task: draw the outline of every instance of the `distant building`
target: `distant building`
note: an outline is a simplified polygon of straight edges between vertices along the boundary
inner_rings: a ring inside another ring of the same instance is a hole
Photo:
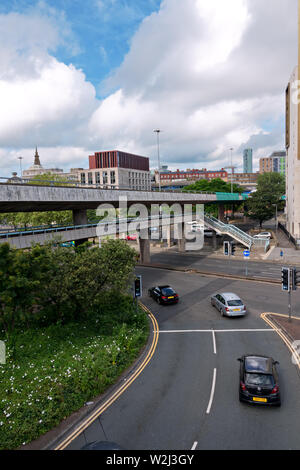
[[[177,169],[176,171],[164,170],[160,169],[160,180],[162,185],[167,185],[172,182],[182,182],[187,181],[191,183],[200,180],[206,180],[211,181],[212,179],[219,178],[225,181],[228,179],[228,174],[226,170],[222,168],[221,170],[215,171],[217,170],[197,169],[193,169],[181,170]],[[158,185],[159,179],[159,175],[157,169],[155,172],[155,181]]]
[[[243,170],[244,174],[249,174],[253,172],[253,150],[251,149],[245,149],[243,153]]]
[[[246,185],[257,184],[257,180],[259,175],[259,173],[233,173],[232,175],[232,179],[233,183],[241,185]],[[229,181],[231,181],[231,176],[230,174]]]
[[[273,172],[282,174],[284,177],[286,173],[286,152],[284,151],[277,151],[272,153],[272,155],[266,158],[261,158],[260,161],[260,174]]]
[[[45,168],[41,165],[40,158],[37,148],[36,148],[33,165],[28,169],[23,171],[22,173],[22,177],[25,178],[33,178],[36,176],[47,174],[59,175],[63,176],[64,174],[63,170],[58,168],[53,168],[49,169]]]
[[[149,166],[149,158],[132,154],[117,150],[109,151],[97,152],[93,155],[89,157],[89,170],[77,170],[78,179],[81,184],[96,185],[110,187],[138,190],[151,190],[151,176]]]

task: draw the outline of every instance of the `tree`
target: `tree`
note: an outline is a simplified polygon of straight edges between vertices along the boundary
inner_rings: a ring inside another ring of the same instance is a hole
[[[215,178],[210,181],[206,180],[199,180],[192,184],[186,187],[181,191],[185,192],[194,191],[196,192],[198,191],[205,192],[218,192],[231,193],[231,183],[227,183],[220,178]],[[233,184],[233,192],[241,194],[243,192],[243,188],[236,184]]]
[[[43,212],[22,212],[6,214],[1,214],[0,218],[0,222],[11,225],[15,228],[22,227],[46,225],[48,226],[54,224],[60,225],[67,224],[72,224],[73,220],[72,211],[45,211]],[[72,186],[72,183],[68,182],[65,178],[59,175],[55,175],[48,173],[35,176],[30,181],[30,185],[48,185],[50,181],[55,186],[65,185]]]
[[[136,252],[121,240],[109,240],[100,247],[90,248],[88,244],[77,249],[56,247],[50,244],[42,247],[37,245],[30,250],[18,250],[11,248],[9,244],[0,244],[0,327],[13,339],[16,327],[23,326],[57,323],[65,323],[69,321],[75,321],[94,313],[103,305],[103,300],[109,295],[118,295],[127,293],[132,278],[137,257]]]
[[[283,208],[285,204],[281,197],[285,194],[285,180],[283,176],[277,173],[264,173],[258,177],[257,189],[256,193],[252,193],[247,202],[247,206],[248,216],[254,220],[258,220],[261,228],[263,223],[273,217],[276,211],[276,205],[279,210]]]
[[[195,192],[206,192],[211,193],[209,192],[215,193],[219,192],[222,193],[231,193],[231,183],[227,183],[220,178],[215,178],[210,181],[206,180],[200,180],[186,187],[181,191],[186,192],[192,191]],[[205,212],[214,216],[218,218],[218,207],[214,204],[205,204]],[[244,192],[243,188],[236,184],[233,184],[233,192],[240,194]],[[232,210],[232,204],[225,204],[225,210]],[[241,207],[243,206],[243,202],[240,206]]]

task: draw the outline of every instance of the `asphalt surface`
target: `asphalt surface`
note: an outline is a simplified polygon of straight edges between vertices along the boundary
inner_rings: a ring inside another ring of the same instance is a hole
[[[175,268],[177,267],[201,270],[205,272],[230,274],[232,275],[243,276],[247,275],[254,278],[264,278],[272,280],[281,280],[281,267],[290,265],[284,262],[278,264],[269,262],[236,259],[233,257],[228,257],[228,259],[220,258],[214,258],[197,254],[170,252],[155,253],[151,257],[151,263],[161,264],[170,267]]]
[[[69,445],[68,449],[79,449],[87,442],[108,440],[116,443],[126,450],[227,450],[232,449],[267,450],[300,449],[300,378],[298,369],[293,365],[289,350],[279,337],[259,316],[264,312],[286,313],[288,299],[279,286],[259,283],[207,277],[199,275],[139,267],[136,272],[143,275],[144,302],[156,316],[160,331],[157,349],[149,364],[137,379],[88,429]],[[272,408],[242,404],[238,400],[239,370],[238,357],[245,353],[268,354],[281,363],[278,367],[282,400],[282,408]],[[218,291],[236,292],[248,307],[248,315],[243,318],[224,318],[210,305],[210,295]],[[146,296],[148,287],[169,284],[177,290],[180,296],[180,304],[171,306],[160,306]],[[297,315],[297,307],[300,303],[300,291],[293,294],[293,313]]]

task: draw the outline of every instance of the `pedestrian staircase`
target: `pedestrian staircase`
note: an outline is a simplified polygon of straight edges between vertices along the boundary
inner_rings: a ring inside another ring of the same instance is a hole
[[[212,229],[218,233],[224,235],[228,235],[249,249],[256,247],[264,248],[265,252],[268,250],[270,244],[270,240],[254,238],[237,227],[231,224],[226,224],[222,222],[213,216],[208,216],[206,213],[204,216],[204,225],[209,228]]]

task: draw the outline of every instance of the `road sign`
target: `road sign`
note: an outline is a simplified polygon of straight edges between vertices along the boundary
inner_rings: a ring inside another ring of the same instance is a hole
[[[245,258],[251,257],[250,256],[250,251],[248,250],[244,250],[244,252],[243,253]]]

